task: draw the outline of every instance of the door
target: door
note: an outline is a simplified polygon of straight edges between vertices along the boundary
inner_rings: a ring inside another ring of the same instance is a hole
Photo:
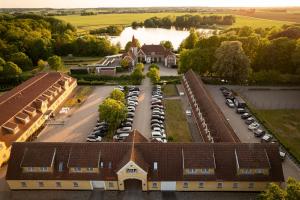
[[[161,182],[161,190],[164,191],[175,191],[176,189],[176,182],[174,181],[175,182],[169,181],[167,182]]]
[[[142,181],[137,179],[128,179],[124,181],[125,190],[137,190],[142,191]]]

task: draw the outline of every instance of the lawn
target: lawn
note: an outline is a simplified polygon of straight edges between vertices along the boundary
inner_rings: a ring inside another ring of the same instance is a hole
[[[266,127],[270,129],[276,137],[289,151],[291,153],[300,161],[300,110],[257,110],[255,111],[260,119],[264,122],[265,122]]]
[[[178,92],[176,86],[177,85],[171,84],[166,84],[168,85],[164,85],[162,88],[163,93],[165,97],[167,97],[178,96]]]
[[[138,13],[134,14],[130,13],[126,14],[102,14],[87,16],[74,15],[60,16],[56,16],[56,18],[61,19],[67,22],[69,22],[76,26],[79,30],[77,31],[85,31],[111,25],[122,25],[126,26],[130,25],[134,21],[143,21],[148,18],[156,16],[158,17],[173,16],[177,16],[187,14],[192,14],[190,13],[171,13],[165,12],[167,13]],[[236,22],[233,27],[245,26],[246,25],[254,27],[262,27],[281,26],[284,24],[291,22],[287,22],[272,20],[262,19],[245,16],[236,15]],[[227,15],[226,13],[224,14],[213,14],[216,15]],[[208,14],[198,14],[201,15],[210,15]],[[197,13],[192,13],[194,15]]]
[[[62,57],[63,61],[65,65],[70,67],[74,66],[83,65],[93,64],[101,62],[101,59],[102,61],[103,57],[71,57],[65,56],[67,57]]]
[[[77,87],[73,95],[64,103],[64,107],[72,107],[78,105],[79,105],[86,100],[86,99],[92,91],[92,88],[89,86],[80,86],[78,87]]]
[[[182,106],[181,100],[165,100],[164,103],[166,108],[165,113],[166,119],[165,124],[166,122],[166,129],[167,137],[171,137],[173,138],[173,142],[191,142],[191,137],[188,126],[186,117],[183,109]]]

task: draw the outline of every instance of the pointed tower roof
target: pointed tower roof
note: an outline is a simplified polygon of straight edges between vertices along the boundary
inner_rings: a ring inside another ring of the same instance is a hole
[[[133,34],[132,40],[131,47],[137,47],[136,40]]]

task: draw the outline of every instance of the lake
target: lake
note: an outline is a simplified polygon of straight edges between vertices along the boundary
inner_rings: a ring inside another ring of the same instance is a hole
[[[172,42],[174,49],[178,49],[179,46],[184,39],[189,35],[189,31],[187,30],[177,30],[174,28],[169,29],[159,28],[140,28],[134,29],[131,27],[126,27],[123,31],[120,36],[111,36],[110,39],[113,44],[117,44],[118,42],[120,43],[122,48],[124,48],[127,42],[132,40],[133,35],[139,40],[141,45],[146,44],[159,44],[161,40],[162,41],[168,40]],[[197,29],[200,33],[206,36],[210,36],[215,30],[211,29]]]

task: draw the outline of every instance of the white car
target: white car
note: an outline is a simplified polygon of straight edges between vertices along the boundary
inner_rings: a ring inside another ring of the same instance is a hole
[[[162,138],[162,136],[161,132],[157,131],[152,131],[151,136],[152,134],[152,138]]]
[[[138,104],[138,102],[130,101],[129,101],[126,103],[130,106],[137,106]]]
[[[88,137],[87,137],[86,141],[89,142],[98,142],[102,141],[102,138],[99,136],[96,137],[90,136]]]
[[[158,127],[154,127],[152,130],[157,132],[161,132],[161,128]]]
[[[248,129],[253,131],[259,128],[260,126],[261,125],[256,122],[253,123],[248,126]]]
[[[262,143],[263,142],[270,142],[272,139],[273,138],[272,135],[266,134],[261,138]]]
[[[186,114],[187,116],[191,116],[192,114],[191,110],[186,110]]]
[[[130,135],[128,134],[130,133],[124,133],[117,135],[113,136],[113,139],[116,140],[123,140]]]
[[[167,143],[167,140],[165,139],[159,138],[155,138],[155,140],[156,140],[163,143]]]

